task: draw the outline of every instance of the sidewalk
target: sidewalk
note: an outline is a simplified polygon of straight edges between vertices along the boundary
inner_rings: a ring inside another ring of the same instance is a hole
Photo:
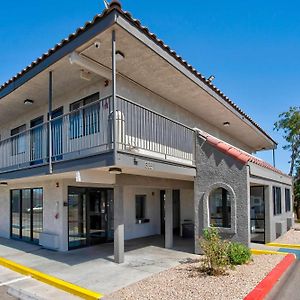
[[[20,264],[50,275],[90,290],[96,292],[106,295],[121,288],[159,272],[163,271],[180,264],[180,262],[192,258],[199,257],[192,254],[179,251],[162,248],[163,242],[159,237],[150,237],[148,238],[128,241],[125,246],[125,263],[118,265],[113,262],[113,244],[107,244],[75,250],[66,253],[50,251],[37,246],[13,240],[9,240],[0,238],[0,256]]]

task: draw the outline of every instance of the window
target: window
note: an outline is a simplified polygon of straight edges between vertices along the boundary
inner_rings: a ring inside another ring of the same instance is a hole
[[[11,190],[11,237],[20,239],[29,242],[38,243],[40,233],[43,231],[43,188],[36,188],[32,189]]]
[[[100,131],[99,124],[99,104],[89,105],[87,108],[79,109],[83,107],[99,100],[99,93],[94,93],[96,94],[91,95],[80,100],[70,104],[70,111],[73,112],[70,116],[70,138],[72,139],[96,133]]]
[[[145,219],[146,201],[146,195],[136,195],[136,220],[143,220]]]
[[[225,189],[220,187],[212,191],[209,197],[209,201],[210,221],[210,226],[229,228],[231,227],[231,202],[229,192]]]
[[[14,156],[20,154],[25,153],[26,149],[26,140],[24,132],[23,134],[22,134],[26,129],[26,125],[21,125],[23,126],[20,126],[11,130],[11,137],[12,135],[11,144],[11,155]]]
[[[287,189],[286,187],[285,192],[285,208],[286,212],[290,212],[291,210],[291,196],[290,189]]]
[[[279,187],[273,187],[273,199],[274,211],[274,215],[278,215],[282,213],[281,206],[281,188]]]

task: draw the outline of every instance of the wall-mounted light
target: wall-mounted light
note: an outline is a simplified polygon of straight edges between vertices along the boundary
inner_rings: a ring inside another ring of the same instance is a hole
[[[7,186],[9,184],[6,182],[0,182],[0,186]]]
[[[84,80],[89,81],[93,78],[92,77],[91,73],[82,69],[81,71],[80,69],[80,78]]]
[[[117,50],[116,53],[116,61],[122,61],[125,57],[125,56],[121,51]]]
[[[122,169],[121,168],[113,167],[111,168],[109,168],[109,173],[111,174],[118,175],[122,174]]]
[[[226,121],[228,122],[224,122],[223,125],[225,127],[229,127],[230,126],[230,122]]]
[[[24,99],[24,104],[27,105],[31,105],[35,102],[34,101],[30,99],[26,99],[25,101]]]

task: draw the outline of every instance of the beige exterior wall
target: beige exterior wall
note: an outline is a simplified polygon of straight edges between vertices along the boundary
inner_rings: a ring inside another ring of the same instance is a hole
[[[129,99],[150,109],[160,113],[172,119],[182,123],[192,128],[197,127],[246,151],[251,151],[246,145],[234,139],[218,129],[218,128],[208,123],[186,110],[182,107],[175,104],[168,100],[164,99],[142,87],[122,77],[118,77],[117,88],[117,92],[119,95]],[[70,104],[87,96],[100,91],[100,97],[102,98],[111,94],[111,85],[105,87],[105,80],[100,78],[96,83],[88,83],[85,88],[76,90],[68,90],[64,93],[58,93],[62,96],[56,96],[54,88],[53,109],[54,110],[62,106],[64,107],[64,113],[68,113]],[[10,137],[11,130],[26,123],[26,129],[30,129],[30,121],[43,115],[46,122],[47,118],[48,106],[45,105],[38,107],[38,100],[36,100],[34,104],[29,108],[24,107],[24,113],[4,126],[0,123],[0,135],[2,140]],[[47,101],[47,99],[42,100]]]
[[[35,182],[11,183],[7,186],[0,187],[0,237],[10,238],[10,190],[14,189],[37,188],[43,188],[43,232],[49,235],[58,236],[58,250],[63,251],[68,251],[68,208],[64,204],[68,199],[68,186],[87,187],[112,188],[114,185],[97,183],[79,183],[72,179],[55,179],[52,176],[50,181],[45,176],[44,180],[40,179]],[[160,188],[147,188],[140,186],[124,186],[124,212],[125,240],[160,234],[161,230],[160,225]],[[193,190],[180,189],[181,203],[181,223],[186,219],[193,220]],[[142,224],[136,224],[135,207],[135,195],[146,195],[146,216],[151,222]]]

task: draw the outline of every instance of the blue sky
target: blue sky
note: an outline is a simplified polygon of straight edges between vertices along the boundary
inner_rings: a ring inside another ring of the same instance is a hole
[[[142,0],[144,1],[122,0],[123,8],[131,12],[135,18],[139,19],[186,60],[205,76],[216,75],[215,84],[280,143],[276,155],[278,168],[288,172],[289,153],[281,149],[284,142],[280,134],[273,131],[273,125],[279,113],[286,110],[293,105],[300,105],[300,89],[298,88],[300,77],[300,20],[299,16],[300,4],[296,1],[260,1],[222,0],[206,1],[198,0],[180,1]],[[0,13],[0,83],[4,82],[51,47],[105,8],[102,0],[73,1],[69,0],[52,1],[28,0],[26,1],[2,1]],[[271,151],[258,155],[271,162]]]

